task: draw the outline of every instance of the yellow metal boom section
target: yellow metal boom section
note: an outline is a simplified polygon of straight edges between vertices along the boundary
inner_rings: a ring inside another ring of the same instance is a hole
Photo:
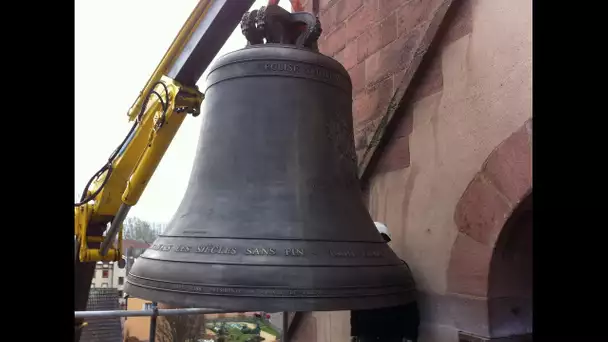
[[[121,261],[122,229],[118,228],[118,242],[115,247],[111,235],[112,229],[108,232],[109,238],[102,236],[108,225],[121,215],[121,209],[128,208],[122,212],[124,216],[130,207],[137,203],[159,163],[187,114],[198,115],[204,95],[195,87],[186,87],[164,75],[178,56],[182,53],[186,43],[209,9],[211,2],[203,0],[199,2],[174,40],[132,107],[129,111],[129,120],[135,122],[129,135],[113,154],[104,167],[94,177],[85,190],[82,201],[75,205],[75,234],[79,262],[108,261]],[[98,244],[105,240],[111,246],[104,251]],[[123,217],[116,221],[122,221]]]
[[[163,76],[162,81],[169,91],[169,102],[165,116],[159,97],[154,97],[150,99],[136,129],[122,151],[115,160],[113,170],[103,189],[96,198],[94,209],[97,216],[114,216],[122,203],[135,206],[149,180],[184,119],[187,111],[198,112],[203,96],[197,89],[188,89]],[[93,192],[104,182],[105,178],[99,178],[90,191]],[[162,88],[158,86],[153,89],[165,99]]]
[[[92,236],[87,231],[92,224],[107,225],[116,215],[120,207],[124,204],[131,206],[136,204],[146,187],[155,170],[187,114],[191,113],[197,116],[204,95],[196,89],[187,88],[166,77],[162,77],[160,83],[152,90],[160,95],[149,100],[140,115],[136,119],[136,126],[111,162],[109,169],[98,176],[87,191],[87,196],[97,193],[92,201],[75,206],[75,232],[79,245],[79,257],[81,262],[94,261],[117,261],[121,258],[120,247],[109,249],[106,255],[102,255],[98,248],[89,248],[89,242],[101,242],[102,237]],[[122,238],[119,230],[118,241],[120,245]]]
[[[205,16],[212,2],[204,0],[199,2],[182,27],[174,40],[150,78],[146,84],[146,85],[130,109],[128,115],[131,121],[135,119],[142,107],[147,93],[151,91],[155,82],[159,81],[162,76],[166,74],[172,64],[182,51],[186,43],[194,31],[195,28]]]

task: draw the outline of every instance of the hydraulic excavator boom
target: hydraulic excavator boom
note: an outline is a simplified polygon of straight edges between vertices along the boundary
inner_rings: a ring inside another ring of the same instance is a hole
[[[201,0],[195,7],[129,111],[128,116],[133,125],[128,134],[100,169],[87,184],[80,200],[74,207],[75,221],[75,278],[74,282],[75,300],[75,311],[85,311],[96,261],[115,261],[124,267],[121,251],[122,234],[121,226],[131,207],[137,203],[152,175],[187,114],[198,115],[201,103],[204,97],[195,84],[238,24],[242,16],[253,4],[255,0]],[[82,322],[76,322],[75,341],[79,341]]]
[[[74,207],[75,269],[74,289],[75,293],[75,311],[85,311],[96,262],[118,262],[120,267],[125,267],[121,253],[122,241],[122,223],[129,211],[138,201],[155,170],[187,114],[198,115],[204,96],[197,88],[196,83],[240,21],[244,34],[253,20],[244,16],[255,0],[200,0],[188,18],[128,112],[128,118],[133,124],[128,134],[110,156],[106,162],[91,178],[85,187],[80,200]],[[79,342],[83,322],[77,319],[74,342]],[[291,0],[292,11],[298,12],[303,10],[299,0]],[[268,0],[269,7],[278,5],[279,0]],[[254,18],[262,23],[265,18]]]

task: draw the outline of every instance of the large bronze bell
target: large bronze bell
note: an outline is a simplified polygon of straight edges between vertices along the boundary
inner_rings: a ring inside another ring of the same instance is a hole
[[[340,63],[309,48],[283,44],[257,44],[228,54],[218,59],[210,69],[207,80],[206,99],[203,104],[202,127],[196,156],[187,191],[165,234],[160,236],[148,250],[139,257],[129,273],[125,291],[131,296],[183,307],[205,307],[231,311],[305,311],[365,309],[406,304],[412,300],[414,285],[408,268],[383,241],[364,205],[358,182],[351,109],[351,83],[349,75]]]

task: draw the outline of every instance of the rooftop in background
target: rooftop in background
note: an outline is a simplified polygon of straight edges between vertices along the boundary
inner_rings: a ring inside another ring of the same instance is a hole
[[[150,247],[152,245],[143,241],[127,239],[123,239],[122,244],[122,253],[125,254],[128,248],[131,247],[136,250],[139,249],[146,249]]]
[[[150,244],[142,241],[126,239],[123,239],[123,249],[125,249],[129,247],[133,247],[134,249],[149,248],[150,246]]]
[[[119,317],[106,317],[102,318],[88,319],[87,324],[83,329],[80,342],[113,342],[122,340],[121,323]],[[119,304],[117,301],[119,290],[115,288],[91,288],[87,306],[87,311],[106,310],[119,310]]]

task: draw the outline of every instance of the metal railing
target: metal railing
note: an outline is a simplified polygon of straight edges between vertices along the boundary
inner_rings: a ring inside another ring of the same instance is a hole
[[[212,309],[198,308],[176,309],[158,309],[154,310],[154,306],[152,310],[118,310],[96,311],[76,311],[74,317],[83,319],[92,318],[124,317],[142,317],[165,316],[181,315],[200,314],[213,314],[224,313],[226,312]]]
[[[156,318],[159,316],[195,315],[206,314],[214,314],[229,313],[225,311],[207,308],[194,308],[172,309],[157,309],[157,302],[152,302],[152,310],[117,310],[95,311],[77,311],[73,314],[75,319],[105,318],[118,317],[151,317],[150,326],[149,341],[155,341],[156,325]],[[283,326],[280,337],[280,342],[287,342],[287,330],[289,326],[289,318],[287,312],[283,312],[282,319]],[[234,318],[238,321],[238,316]]]

